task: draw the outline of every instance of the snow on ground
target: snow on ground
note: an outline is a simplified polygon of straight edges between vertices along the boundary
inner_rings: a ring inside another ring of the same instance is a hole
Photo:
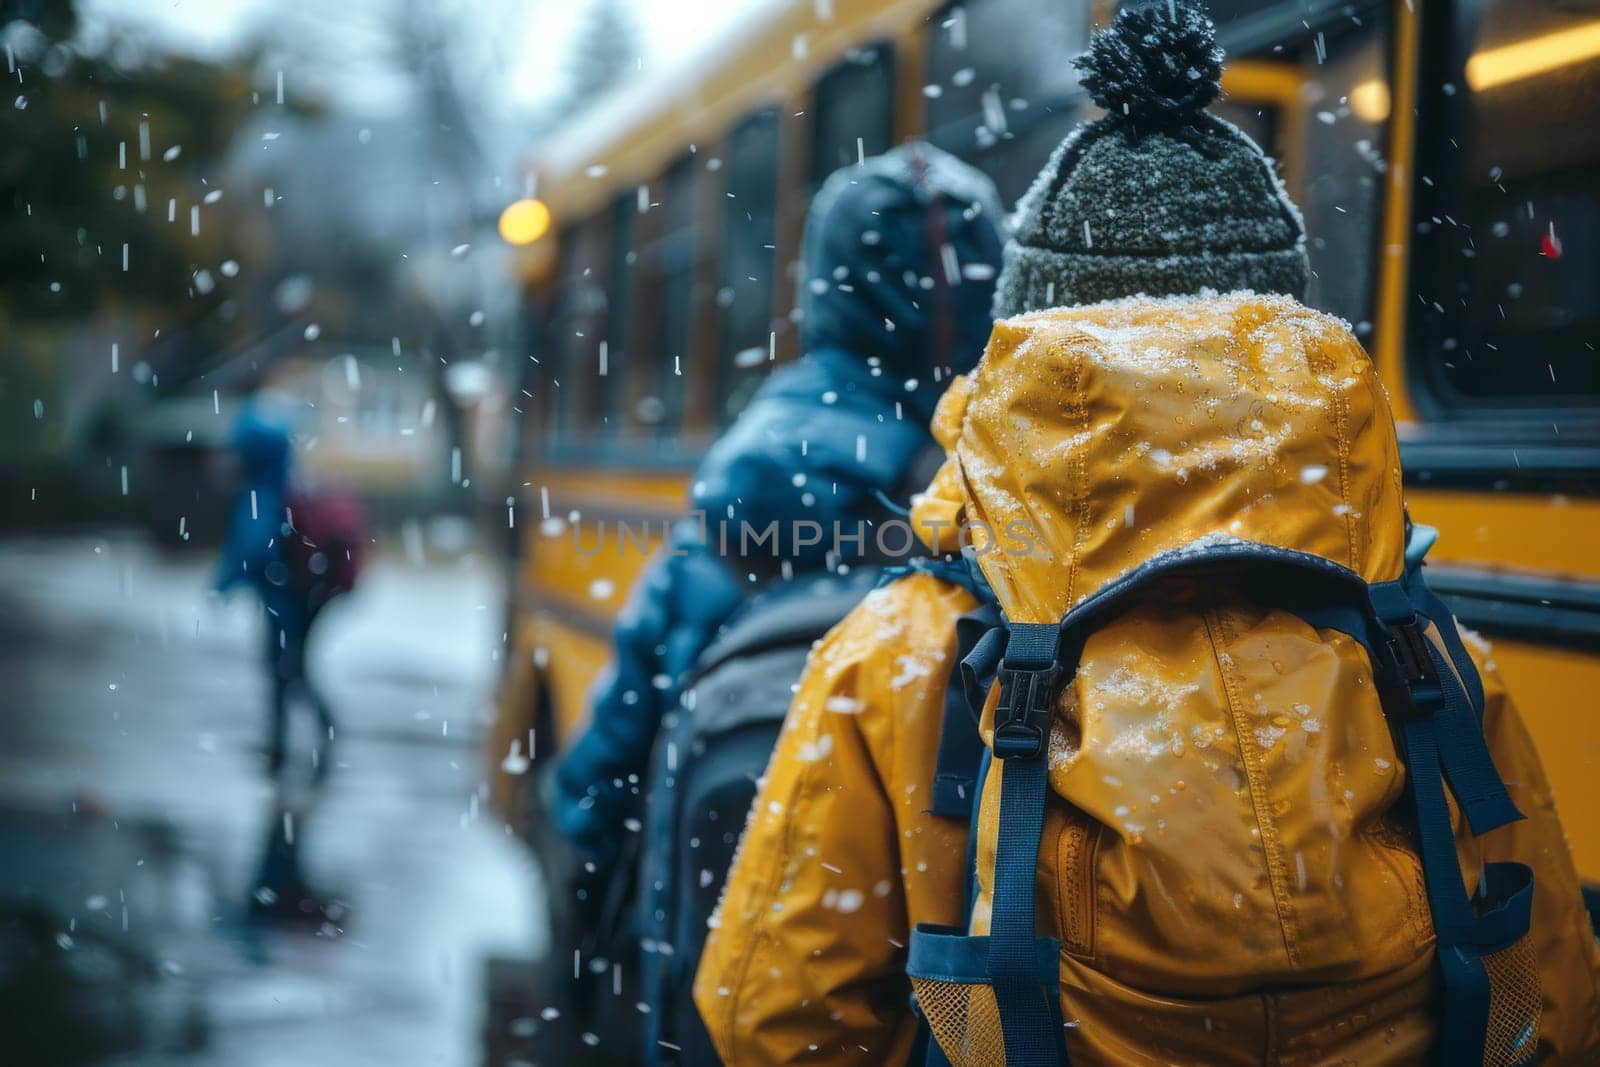
[[[39,991],[34,1017],[54,1031],[49,1061],[133,1064],[327,1065],[480,1063],[490,961],[531,959],[546,939],[542,881],[529,855],[481,805],[483,711],[494,684],[502,615],[497,569],[473,558],[416,566],[384,556],[373,561],[360,589],[321,620],[312,662],[341,721],[335,768],[320,794],[304,783],[289,792],[295,836],[310,883],[351,903],[346,934],[335,939],[244,922],[245,905],[269,835],[285,816],[261,770],[265,693],[257,612],[246,595],[222,604],[207,595],[213,560],[205,555],[164,556],[131,534],[0,542],[0,942],[26,928],[48,951],[8,957],[34,961],[25,985]],[[311,728],[301,721],[297,738],[304,753]]]

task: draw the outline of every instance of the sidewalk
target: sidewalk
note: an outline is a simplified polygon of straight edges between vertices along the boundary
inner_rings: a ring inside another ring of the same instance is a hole
[[[485,706],[496,676],[502,599],[493,567],[473,561],[412,565],[388,557],[373,561],[360,589],[321,620],[311,663],[341,721],[334,772],[316,805],[286,819],[260,768],[266,686],[259,672],[260,626],[247,596],[223,606],[208,602],[209,557],[164,557],[130,534],[0,543],[0,897],[0,1024],[21,1037],[22,1063],[319,1065],[481,1063],[489,973],[515,974],[544,944],[543,889],[532,859],[481,806]],[[309,882],[350,902],[342,937],[244,922],[246,903],[269,835],[287,830],[299,847]],[[296,751],[306,753],[310,724],[301,721]]]

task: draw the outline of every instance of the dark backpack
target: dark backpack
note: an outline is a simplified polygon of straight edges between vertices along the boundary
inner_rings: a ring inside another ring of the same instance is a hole
[[[719,898],[754,798],[811,648],[880,581],[881,568],[857,565],[847,575],[823,572],[776,584],[742,605],[699,659],[675,714],[664,725],[653,762],[639,896],[642,960],[641,995],[649,1006],[651,1060],[695,1064],[719,1062],[692,1000],[691,988],[711,917]]]
[[[292,495],[287,504],[292,530],[284,544],[284,559],[292,581],[317,607],[337,595],[351,591],[359,579],[367,538],[365,514],[359,499],[345,491],[329,491],[320,493]]]

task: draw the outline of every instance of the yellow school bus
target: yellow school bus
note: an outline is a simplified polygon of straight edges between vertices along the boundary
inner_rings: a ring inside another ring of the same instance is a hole
[[[1467,624],[1487,634],[1544,756],[1585,877],[1600,882],[1600,710],[1600,300],[1600,12],[1554,0],[1211,0],[1228,61],[1219,111],[1264,145],[1305,214],[1314,276],[1308,302],[1349,320],[1377,363],[1399,419],[1413,517],[1442,529],[1432,578]],[[685,482],[699,454],[775,362],[794,356],[793,302],[798,238],[808,195],[830,171],[910,137],[924,137],[982,167],[1013,201],[1071,126],[1093,114],[1069,63],[1116,5],[1042,0],[800,0],[766,8],[677,75],[649,79],[606,101],[539,153],[535,190],[554,224],[520,253],[531,343],[523,396],[517,570],[508,611],[511,643],[495,741],[500,803],[517,816],[526,761],[554,753],[584,722],[586,693],[605,657],[607,633],[644,556],[601,547],[600,524],[661,522],[683,511]]]

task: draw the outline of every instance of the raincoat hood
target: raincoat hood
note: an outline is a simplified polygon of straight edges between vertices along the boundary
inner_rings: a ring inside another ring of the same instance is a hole
[[[980,549],[979,562],[1011,620],[1051,621],[1143,560],[1205,538],[1236,538],[1319,554],[1375,582],[1396,578],[1402,571],[1404,532],[1399,455],[1386,400],[1368,357],[1343,323],[1286,297],[1241,293],[1138,299],[1030,313],[997,323],[985,358],[974,373],[951,384],[933,423],[947,461],[912,511],[925,539],[950,547],[956,523],[966,522]]]
[[[915,383],[912,394],[928,390],[927,409],[947,372],[965,372],[976,363],[992,323],[991,304],[1001,253],[1000,223],[1003,215],[995,187],[984,174],[930,145],[913,142],[834,173],[814,198],[803,237],[800,330],[803,349],[838,348],[864,359],[876,357],[888,373]]]

